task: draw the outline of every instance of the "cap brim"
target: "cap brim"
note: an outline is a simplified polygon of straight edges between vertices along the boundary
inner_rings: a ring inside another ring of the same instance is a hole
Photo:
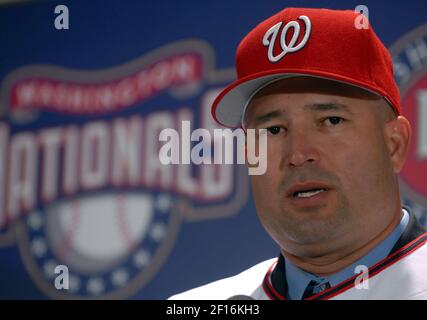
[[[213,103],[212,110],[212,115],[217,122],[226,127],[233,128],[242,127],[244,114],[247,106],[256,93],[266,86],[278,80],[295,77],[305,77],[320,78],[333,81],[340,82],[355,86],[380,96],[384,96],[380,94],[373,89],[361,84],[341,78],[337,76],[309,74],[307,73],[288,73],[278,73],[254,76],[251,78],[243,78],[234,82],[224,89],[218,96]]]

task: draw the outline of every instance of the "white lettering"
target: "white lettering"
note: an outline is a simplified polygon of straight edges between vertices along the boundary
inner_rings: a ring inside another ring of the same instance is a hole
[[[420,70],[424,67],[423,66],[427,61],[427,45],[425,41],[421,39],[418,39],[418,40],[413,43],[412,43],[405,48],[405,52],[409,62],[411,66],[414,70]]]
[[[6,194],[5,189],[6,183],[5,185],[6,177],[8,148],[9,130],[9,126],[5,123],[0,123],[0,229],[5,225],[6,221],[5,195]]]
[[[44,149],[43,174],[43,178],[41,186],[42,188],[42,196],[45,201],[49,201],[53,199],[57,196],[58,190],[58,162],[59,150],[61,139],[61,129],[55,128],[41,131],[39,136],[40,142]]]
[[[12,221],[17,218],[21,207],[27,210],[31,210],[35,207],[36,201],[37,171],[38,164],[37,145],[33,134],[29,133],[25,133],[11,137],[11,141],[9,164],[10,164],[9,183],[8,206],[8,212],[10,220]]]
[[[427,156],[427,90],[421,90],[417,92],[416,98],[418,102],[417,110],[418,114],[417,119],[418,119],[417,128],[417,149],[416,155],[420,160],[424,160]]]
[[[131,185],[137,185],[140,179],[141,165],[141,154],[142,122],[139,117],[132,117],[130,120],[120,119],[115,120],[113,126],[113,148],[114,152],[112,154],[112,178],[113,184],[118,186],[127,182]]]
[[[173,167],[164,165],[159,161],[158,153],[159,155],[159,146],[158,137],[161,130],[174,127],[174,119],[172,114],[168,112],[161,112],[148,116],[146,123],[146,144],[147,142],[145,158],[145,181],[147,185],[157,185],[165,189],[170,187],[173,182]]]
[[[78,174],[77,174],[80,162],[79,159],[79,129],[74,126],[69,126],[64,131],[64,151],[63,184],[63,191],[67,194],[72,194],[77,191],[78,183]]]
[[[104,185],[108,178],[108,165],[109,133],[107,123],[99,121],[85,125],[83,129],[82,137],[81,174],[80,178],[83,186],[86,189],[98,188]]]

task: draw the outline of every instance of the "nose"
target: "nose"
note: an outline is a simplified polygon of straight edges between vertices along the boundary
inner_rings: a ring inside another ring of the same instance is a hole
[[[315,140],[315,133],[310,133],[309,130],[305,130],[303,128],[299,129],[290,130],[288,134],[288,138],[286,142],[285,142],[288,146],[286,153],[287,153],[286,162],[288,167],[300,167],[309,164],[316,164],[319,160],[319,153],[318,146]]]

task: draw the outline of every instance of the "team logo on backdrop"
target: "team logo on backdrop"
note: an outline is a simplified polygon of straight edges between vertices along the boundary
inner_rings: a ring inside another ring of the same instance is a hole
[[[427,125],[427,24],[415,29],[403,36],[390,47],[390,50],[394,63],[395,78],[400,88],[403,114],[407,117],[411,124],[413,130],[406,163],[400,175],[400,182],[403,193],[404,202],[411,207],[420,219],[423,224],[427,227]]]
[[[84,297],[122,298],[140,290],[150,281],[169,254],[182,221],[224,218],[236,214],[247,199],[247,177],[243,168],[235,166],[217,166],[162,165],[159,160],[159,132],[166,128],[179,128],[180,122],[188,120],[195,126],[210,129],[217,128],[210,116],[210,105],[224,84],[232,80],[232,73],[214,70],[212,51],[206,43],[199,41],[182,41],[158,49],[126,64],[103,70],[93,71],[72,70],[50,66],[28,66],[12,71],[2,82],[0,109],[0,246],[18,245],[26,268],[36,284],[52,298]],[[69,289],[58,291],[54,286],[55,269],[56,265],[67,265],[70,273]]]

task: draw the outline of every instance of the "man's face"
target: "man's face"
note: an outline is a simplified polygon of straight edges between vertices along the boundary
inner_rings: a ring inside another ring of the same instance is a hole
[[[248,105],[244,123],[247,128],[267,128],[267,170],[264,175],[252,176],[253,195],[260,220],[273,239],[283,248],[292,253],[302,246],[309,248],[321,245],[339,247],[370,240],[383,230],[391,219],[398,194],[395,172],[386,143],[385,130],[386,123],[393,120],[393,113],[383,100],[354,88],[324,80],[308,78],[294,78],[277,82],[260,91]],[[314,252],[308,249],[307,254]]]

